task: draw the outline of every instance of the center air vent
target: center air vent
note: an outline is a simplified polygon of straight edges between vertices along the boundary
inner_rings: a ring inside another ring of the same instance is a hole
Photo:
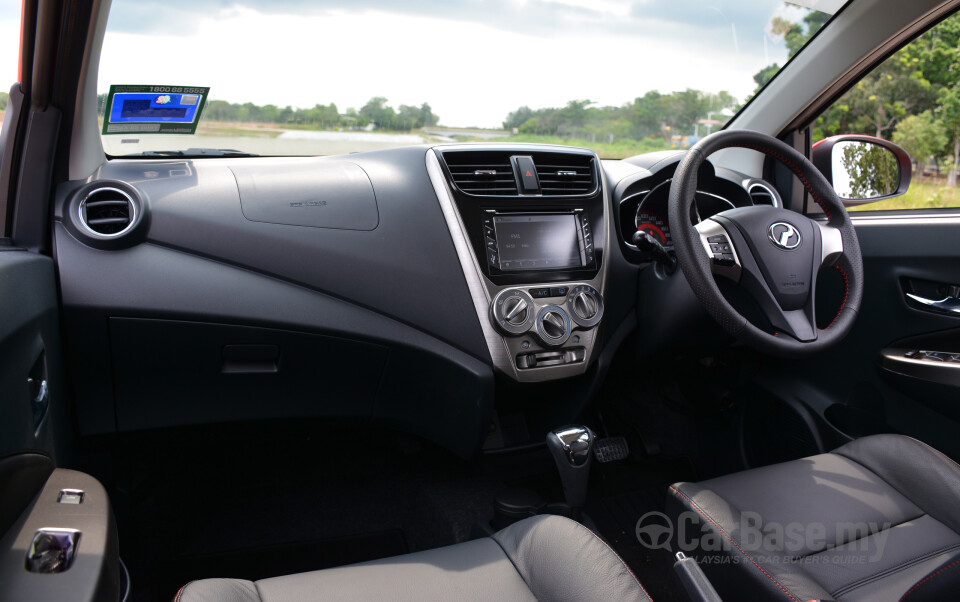
[[[546,196],[575,195],[587,195],[593,193],[597,186],[595,175],[593,158],[591,156],[567,153],[536,153],[533,157],[536,166],[542,194]]]
[[[511,165],[509,153],[480,151],[481,152],[447,152],[442,155],[455,185],[464,193],[475,195],[492,196],[516,196],[518,192],[517,183]]]
[[[521,196],[518,187],[519,174],[514,173],[511,157],[520,156],[529,156],[535,165],[540,188],[537,192],[527,189],[523,196],[589,196],[598,190],[598,179],[594,156],[587,154],[560,152],[531,152],[526,149],[517,150],[445,151],[442,155],[454,184],[461,191],[469,195],[488,196]]]
[[[81,223],[92,232],[99,235],[109,237],[116,237],[120,236],[130,229],[136,218],[136,205],[130,195],[120,189],[109,187],[101,187],[93,190],[82,200],[79,206],[79,218]]]

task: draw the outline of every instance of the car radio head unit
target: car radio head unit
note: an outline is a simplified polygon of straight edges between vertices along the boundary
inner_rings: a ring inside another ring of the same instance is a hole
[[[503,272],[540,271],[583,268],[593,263],[593,246],[589,222],[584,211],[559,213],[491,213],[484,218],[484,226],[488,265]]]

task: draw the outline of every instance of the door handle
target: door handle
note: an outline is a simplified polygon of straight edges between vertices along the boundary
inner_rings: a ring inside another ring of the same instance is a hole
[[[953,296],[947,296],[942,299],[938,300],[931,299],[919,296],[912,293],[906,293],[907,298],[934,309],[945,312],[960,315],[960,298]]]

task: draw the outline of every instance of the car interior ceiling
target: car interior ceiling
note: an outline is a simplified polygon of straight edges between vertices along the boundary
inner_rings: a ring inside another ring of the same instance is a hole
[[[960,412],[957,408],[960,355],[960,214],[955,210],[848,213],[835,189],[833,146],[868,144],[888,154],[900,179],[884,198],[902,195],[911,181],[912,160],[898,144],[855,134],[815,146],[811,124],[866,73],[956,10],[959,2],[853,0],[717,133],[699,140],[696,152],[673,150],[608,160],[587,149],[547,144],[442,142],[324,157],[186,156],[107,157],[101,144],[96,75],[110,1],[23,0],[20,81],[9,90],[0,145],[0,600],[350,599],[350,591],[310,584],[308,597],[273,595],[262,581],[374,561],[431,564],[416,554],[494,539],[526,582],[525,596],[550,599],[517,559],[500,535],[538,518],[561,515],[583,525],[608,545],[640,586],[636,600],[947,599],[956,592],[960,562]],[[887,522],[845,541],[807,542],[792,553],[747,554],[739,516],[755,512],[763,520],[784,524]],[[892,530],[887,560],[854,568],[828,555]],[[642,532],[648,518],[677,532],[692,514],[697,535],[723,542],[722,549],[687,548]],[[609,581],[604,549],[557,572]],[[217,578],[257,583],[250,598],[190,588]],[[553,252],[545,259],[509,245],[522,236]],[[384,589],[408,600],[415,572]],[[445,571],[452,583],[474,570],[479,561]],[[802,558],[818,558],[821,568],[792,568]]]

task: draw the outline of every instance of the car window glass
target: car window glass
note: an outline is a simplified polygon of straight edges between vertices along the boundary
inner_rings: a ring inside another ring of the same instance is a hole
[[[113,0],[99,65],[100,125],[104,150],[111,156],[226,149],[263,155],[339,154],[421,143],[504,141],[566,144],[594,149],[603,158],[622,158],[660,149],[685,148],[726,123],[750,95],[776,75],[789,58],[844,5],[844,0],[717,0],[702,6],[692,2],[613,0],[455,0],[421,3],[389,3],[366,0],[331,2],[246,0],[173,3],[157,0]],[[148,116],[185,120],[195,106],[201,117],[193,135],[190,127],[166,136],[147,129]],[[125,113],[126,104],[107,103],[110,86],[148,86]],[[636,70],[624,72],[623,62],[602,57],[667,57],[671,60],[638,61]],[[202,105],[194,104],[195,93],[183,91],[191,104],[183,105],[180,89],[210,88]]]
[[[17,80],[19,53],[20,27],[20,3],[8,2],[0,6],[0,131],[2,131],[9,91],[13,83]]]
[[[902,196],[857,206],[849,210],[894,210],[960,207],[960,195],[957,188],[957,168],[960,161],[960,46],[960,12],[949,17],[894,54],[850,89],[817,119],[813,126],[812,138],[815,143],[830,136],[845,134],[861,134],[890,140],[907,151],[913,160],[913,175],[909,190]]]

